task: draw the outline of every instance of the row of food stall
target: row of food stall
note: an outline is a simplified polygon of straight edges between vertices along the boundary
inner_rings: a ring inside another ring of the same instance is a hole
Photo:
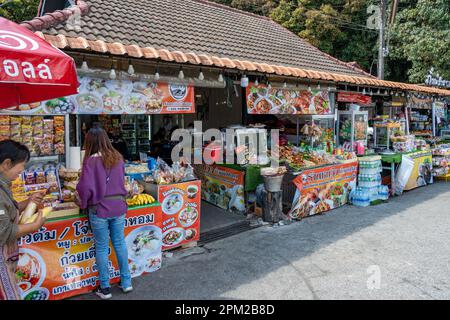
[[[33,156],[28,168],[13,184],[13,195],[19,201],[35,191],[46,190],[44,205],[52,208],[47,222],[39,231],[20,239],[21,252],[17,271],[22,297],[29,300],[62,299],[91,291],[96,287],[97,279],[93,238],[87,218],[74,203],[74,194],[82,164],[82,150],[84,135],[90,127],[100,125],[112,136],[120,134],[128,148],[128,162],[125,169],[128,208],[125,233],[130,265],[133,277],[157,271],[163,266],[163,251],[195,244],[200,238],[200,224],[209,212],[202,209],[202,200],[223,209],[222,214],[260,214],[262,182],[261,169],[275,162],[289,169],[283,180],[283,201],[286,215],[297,220],[342,206],[355,199],[354,204],[365,203],[365,194],[374,190],[380,195],[385,195],[383,184],[390,184],[392,195],[396,190],[397,172],[410,173],[402,190],[426,184],[429,173],[426,164],[442,168],[438,175],[448,175],[448,145],[440,144],[432,136],[445,131],[447,101],[420,97],[411,92],[366,85],[362,91],[337,81],[321,80],[316,85],[300,77],[288,78],[273,73],[263,81],[258,73],[244,75],[225,66],[200,69],[196,66],[183,64],[182,70],[176,62],[163,65],[142,59],[133,66],[131,60],[99,54],[88,55],[78,52],[70,52],[78,67],[78,93],[68,96],[53,94],[59,98],[38,102],[22,103],[0,110],[0,139],[15,139],[28,146]],[[207,152],[214,161],[231,148],[225,144],[225,129],[234,130],[232,163],[195,163],[171,161],[170,152],[173,147],[168,138],[176,128],[188,128],[196,120],[202,121],[204,130],[215,128],[222,129],[222,140],[202,141],[203,147],[193,152]],[[430,112],[412,113],[413,109],[420,106],[426,111],[431,102],[432,120],[430,140],[418,139],[419,134],[429,134],[430,125],[423,120]],[[114,251],[111,249],[111,275],[115,282],[119,277]],[[391,175],[382,181],[380,162],[391,164]],[[375,144],[369,143],[369,121],[375,121],[374,131]],[[394,102],[404,109],[403,118],[394,111]],[[279,129],[279,141],[273,141],[271,129]],[[413,157],[414,167],[400,167]],[[432,153],[441,160],[430,162]],[[383,116],[385,108],[389,109],[389,117]]]
[[[244,146],[244,162],[237,164],[203,164],[167,163],[161,159],[151,165],[151,160],[129,162],[126,168],[129,211],[126,222],[126,240],[130,255],[130,268],[134,277],[161,269],[162,252],[199,241],[201,217],[209,212],[201,212],[201,199],[228,211],[259,214],[254,208],[258,207],[257,189],[262,183],[261,168],[269,166],[272,158],[277,157],[280,164],[289,168],[283,184],[283,200],[290,218],[296,220],[346,205],[354,192],[365,188],[357,185],[369,176],[360,174],[358,162],[379,153],[384,164],[402,164],[406,156],[413,159],[414,164],[403,190],[408,190],[431,182],[433,165],[444,168],[438,175],[448,175],[448,164],[441,159],[450,154],[448,145],[435,143],[432,150],[427,142],[399,132],[402,128],[392,119],[374,117],[374,131],[385,128],[386,147],[379,150],[382,133],[374,134],[376,144],[369,143],[369,111],[363,111],[364,105],[343,103],[339,90],[321,90],[270,88],[265,84],[250,84],[243,92],[246,104],[241,107],[246,117],[252,116],[251,120],[245,119],[242,124],[224,126],[236,130],[237,144]],[[13,185],[13,193],[19,201],[32,192],[47,189],[45,204],[54,208],[47,224],[38,232],[22,239],[18,274],[21,278],[20,283],[24,299],[60,299],[91,291],[95,286],[95,264],[92,235],[88,228],[88,222],[73,202],[82,157],[80,152],[82,126],[81,117],[94,117],[148,116],[148,131],[154,122],[151,118],[166,114],[188,114],[195,112],[195,87],[187,85],[123,79],[108,79],[93,76],[80,78],[80,89],[78,95],[59,98],[32,105],[23,105],[1,111],[2,137],[15,139],[28,145],[33,154],[31,165]],[[245,151],[252,150],[244,138],[251,132],[257,132],[261,154],[250,154]],[[281,129],[278,153],[271,153],[269,130],[273,128]],[[392,175],[385,178],[384,183],[391,185],[391,194],[395,193],[398,166],[394,165]],[[116,281],[119,275],[113,250],[111,250],[111,273]],[[213,152],[224,152],[228,147],[222,145]],[[376,167],[371,176],[382,176]],[[432,154],[440,157],[441,161],[432,161]],[[205,149],[212,145],[205,141]],[[73,142],[80,144],[74,148]]]

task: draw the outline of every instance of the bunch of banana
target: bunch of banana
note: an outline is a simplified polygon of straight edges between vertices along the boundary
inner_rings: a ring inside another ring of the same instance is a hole
[[[128,206],[132,207],[133,206],[139,206],[144,205],[151,204],[155,202],[155,200],[151,195],[145,194],[134,195],[132,199],[127,199],[127,202]]]

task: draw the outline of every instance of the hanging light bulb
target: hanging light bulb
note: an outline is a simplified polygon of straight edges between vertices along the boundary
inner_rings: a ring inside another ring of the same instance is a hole
[[[134,67],[131,63],[131,61],[130,61],[128,69],[128,74],[130,75],[134,75],[135,72]]]
[[[243,76],[242,74],[241,81],[241,87],[245,88],[248,87],[249,83],[249,78],[244,74]]]
[[[398,98],[399,94],[398,92],[397,92],[395,92],[395,96],[397,96]]]
[[[110,72],[109,77],[111,80],[115,80],[116,78],[116,73],[114,69],[112,67]]]
[[[366,95],[366,89],[364,87],[363,90],[362,94],[365,95]]]
[[[329,84],[327,90],[329,93],[331,90],[331,88]]]
[[[183,80],[185,77],[182,67],[180,67],[180,72],[179,70],[178,78],[181,80]]]
[[[257,77],[254,84],[255,86],[259,86],[259,82]]]
[[[310,92],[312,92],[312,89],[310,84],[309,83],[308,90]]]
[[[268,89],[271,89],[272,87],[271,83],[272,82],[268,81]]]
[[[320,83],[318,83],[317,88],[319,91],[321,88],[321,87]]]
[[[224,78],[222,73],[220,73],[218,79],[219,82],[224,82]]]
[[[378,89],[377,94],[380,95],[381,94],[380,89]]]
[[[154,80],[157,81],[161,78],[160,77],[159,71],[157,68],[154,76]]]
[[[287,83],[286,80],[283,84],[283,88],[287,88]]]
[[[89,68],[86,60],[83,59],[82,66],[81,65],[81,70],[84,72],[89,72]]]
[[[372,96],[373,95],[372,90],[369,90],[369,95]]]
[[[202,81],[205,79],[204,75],[202,71],[202,69],[200,69],[200,72],[198,78],[201,82]]]

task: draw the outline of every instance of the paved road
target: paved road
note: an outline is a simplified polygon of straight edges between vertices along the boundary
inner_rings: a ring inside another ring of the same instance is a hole
[[[165,259],[162,270],[135,280],[135,291],[127,295],[121,294],[117,288],[113,288],[114,299],[450,299],[450,184],[441,183],[412,191],[381,205],[367,208],[348,206],[333,211],[322,216],[315,216],[287,226],[275,228],[266,226],[233,237],[208,244],[201,248],[194,248]],[[80,299],[97,299],[91,294],[80,297]]]

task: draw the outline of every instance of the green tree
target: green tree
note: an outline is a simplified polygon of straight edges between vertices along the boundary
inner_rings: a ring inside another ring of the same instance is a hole
[[[399,11],[395,24],[390,32],[391,55],[389,61],[389,65],[396,65],[399,61],[411,68],[401,75],[407,78],[410,82],[423,83],[429,70],[433,67],[441,75],[446,79],[450,79],[450,0],[402,0],[401,5],[407,7]]]
[[[376,31],[367,29],[366,24],[367,15],[366,8],[373,1],[365,0],[323,0],[319,1],[309,0],[281,0],[279,4],[271,13],[271,18],[308,41],[323,51],[328,53],[344,61],[356,61],[363,69],[370,70],[372,63],[376,57],[376,45],[378,36]]]
[[[33,19],[37,14],[39,4],[39,0],[0,0],[0,16],[19,23],[25,21]]]

